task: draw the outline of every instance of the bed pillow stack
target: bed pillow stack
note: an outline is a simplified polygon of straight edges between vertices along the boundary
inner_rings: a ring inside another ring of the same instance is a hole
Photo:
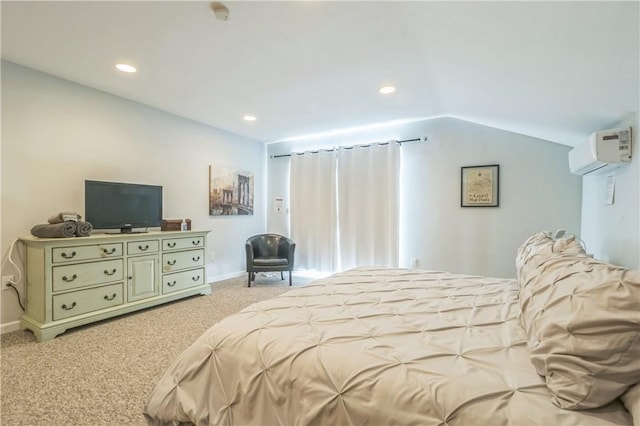
[[[519,248],[516,260],[517,279],[521,288],[519,298],[522,313],[521,320],[527,336],[532,362],[539,374],[544,376],[554,402],[559,407],[576,410],[600,407],[619,397],[631,386],[640,382],[640,271],[614,266],[589,257],[573,238],[555,240],[547,233],[540,233],[531,237]]]

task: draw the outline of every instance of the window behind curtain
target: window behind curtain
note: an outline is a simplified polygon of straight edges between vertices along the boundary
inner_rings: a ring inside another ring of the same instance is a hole
[[[336,231],[337,227],[336,204],[336,151],[323,151],[316,153],[293,154],[291,159],[290,182],[290,221],[291,237],[296,243],[296,251],[295,268],[300,269],[313,270],[321,272],[332,272],[336,270]]]
[[[296,243],[296,268],[329,272],[361,266],[398,266],[398,219],[400,159],[398,143],[388,143],[313,153],[293,154],[291,161],[290,184],[291,214],[291,237]]]

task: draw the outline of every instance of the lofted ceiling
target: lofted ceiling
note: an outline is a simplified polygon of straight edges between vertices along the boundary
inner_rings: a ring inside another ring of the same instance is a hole
[[[190,1],[17,1],[1,1],[1,38],[3,59],[138,102],[264,143],[334,130],[402,120],[411,121],[445,116],[454,117],[573,146],[592,132],[610,127],[639,109],[639,66],[640,60],[639,1],[565,2],[443,2],[317,1],[269,2],[227,1],[230,20],[217,20],[208,2]],[[127,75],[113,68],[118,61],[135,65],[139,72]],[[377,91],[382,85],[395,85],[396,92],[384,96]],[[242,119],[247,113],[258,117],[251,123]]]

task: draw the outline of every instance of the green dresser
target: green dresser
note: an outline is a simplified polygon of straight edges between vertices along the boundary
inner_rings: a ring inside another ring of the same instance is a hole
[[[194,295],[212,293],[206,278],[206,264],[205,260],[207,231],[186,231],[182,232],[153,232],[138,234],[98,234],[81,238],[45,238],[27,237],[20,239],[26,245],[26,311],[21,318],[21,328],[32,330],[39,342],[49,340],[71,328]]]

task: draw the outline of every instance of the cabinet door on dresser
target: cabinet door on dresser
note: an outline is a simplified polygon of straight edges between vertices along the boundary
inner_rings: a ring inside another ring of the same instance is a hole
[[[128,302],[144,299],[159,295],[160,291],[159,286],[159,256],[156,254],[147,256],[133,257],[128,258],[127,266],[128,276]]]

